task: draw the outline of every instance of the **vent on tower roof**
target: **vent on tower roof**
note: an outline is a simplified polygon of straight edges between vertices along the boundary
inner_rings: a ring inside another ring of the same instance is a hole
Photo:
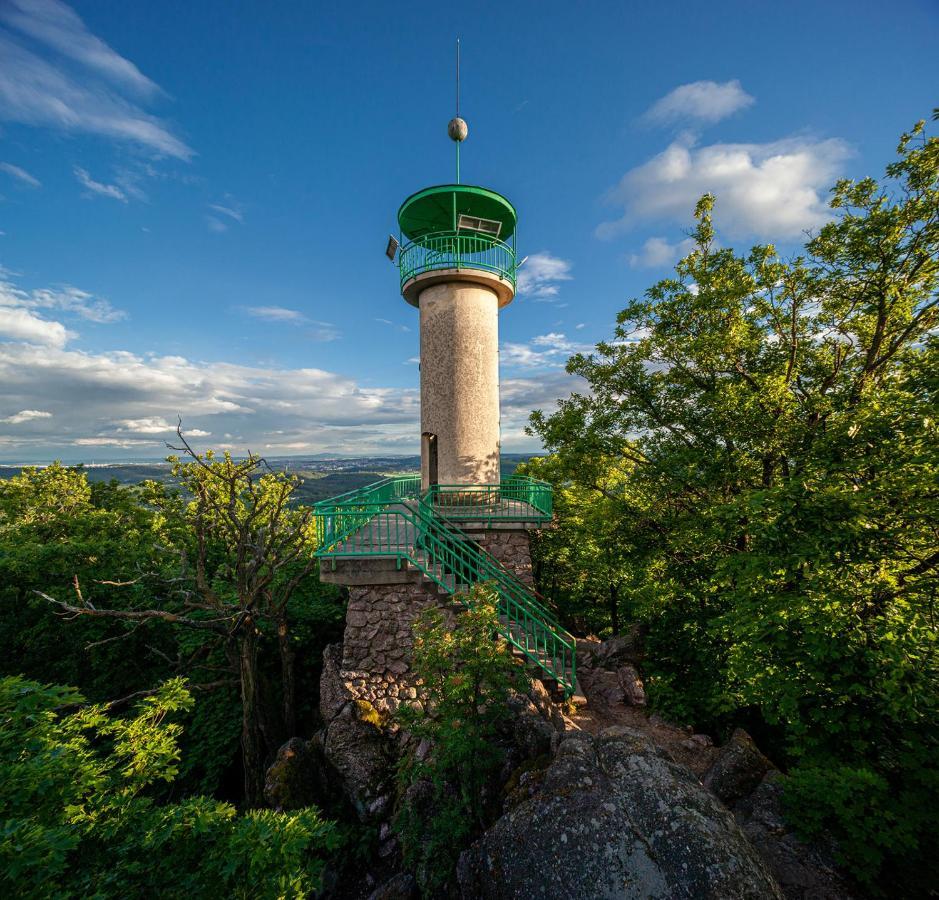
[[[480,232],[498,238],[502,227],[502,223],[498,221],[471,216],[460,213],[457,225],[458,230],[468,230]]]

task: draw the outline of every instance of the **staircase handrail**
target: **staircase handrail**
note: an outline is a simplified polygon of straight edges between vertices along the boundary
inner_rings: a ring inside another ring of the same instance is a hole
[[[431,546],[423,548],[428,564],[422,559],[415,539],[405,551],[397,539],[392,551],[373,555],[393,555],[400,560],[406,560],[447,593],[465,604],[457,592],[459,586],[491,582],[495,584],[501,612],[508,621],[500,624],[500,634],[529,660],[556,680],[568,696],[573,693],[576,680],[576,642],[541,606],[528,589],[507,570],[489,561],[477,545],[467,540],[461,531],[455,528],[453,534],[434,515],[428,516],[419,507],[405,506],[390,509],[388,503],[354,503],[340,513],[334,503],[330,512],[314,509],[314,519],[350,515],[348,526],[330,534],[327,551],[322,543],[316,554],[362,556],[361,552],[335,553],[334,548],[349,538],[377,516],[394,517],[396,538],[400,533],[399,522],[409,525]],[[524,637],[524,643],[513,633],[512,624],[518,625]],[[447,569],[452,575],[452,585],[447,578]]]

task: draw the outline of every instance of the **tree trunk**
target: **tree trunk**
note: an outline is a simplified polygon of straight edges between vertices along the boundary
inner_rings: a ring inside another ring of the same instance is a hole
[[[260,707],[259,675],[257,663],[257,633],[252,619],[248,617],[244,621],[238,634],[240,683],[243,716],[241,741],[244,776],[244,799],[248,808],[257,808],[263,804],[263,769],[265,754],[264,743],[259,721]]]
[[[295,655],[290,643],[290,638],[285,614],[281,614],[278,619],[277,630],[281,664],[282,704],[283,722],[286,738],[296,736],[296,692],[294,670]]]
[[[615,636],[619,634],[618,596],[618,591],[616,586],[612,581],[609,585],[609,600],[612,635]]]

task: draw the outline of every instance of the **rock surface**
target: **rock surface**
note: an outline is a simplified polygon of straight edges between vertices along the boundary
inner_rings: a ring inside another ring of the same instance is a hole
[[[417,900],[419,893],[415,878],[408,873],[399,873],[380,885],[368,896],[368,900]]]
[[[730,806],[751,793],[774,766],[760,751],[748,733],[742,729],[737,728],[727,743],[720,748],[716,758],[703,777],[703,784],[717,796],[721,801]]]
[[[752,794],[734,807],[735,814],[749,840],[765,859],[787,898],[791,900],[850,900],[852,895],[828,849],[819,845],[807,845],[796,836],[783,816],[781,800],[785,778],[779,771],[772,770],[763,779]]]
[[[317,777],[315,758],[306,741],[295,736],[280,748],[274,761],[266,773],[264,789],[265,802],[274,809],[288,811],[302,808],[316,803],[318,799],[315,788]]]
[[[645,706],[647,701],[642,680],[636,667],[631,664],[626,664],[617,669],[617,678],[627,704],[633,706]]]
[[[362,700],[345,706],[327,727],[324,744],[325,757],[341,778],[344,796],[352,803],[361,821],[374,821],[383,817],[390,802],[390,781],[393,769],[394,747],[390,739],[381,729],[376,711]]]
[[[503,898],[633,898],[639,900],[686,898],[782,898],[782,893],[765,864],[749,843],[731,813],[706,791],[690,771],[672,762],[639,731],[617,726],[594,737],[580,732],[565,736],[531,796],[505,814],[459,858],[458,877],[462,897]]]

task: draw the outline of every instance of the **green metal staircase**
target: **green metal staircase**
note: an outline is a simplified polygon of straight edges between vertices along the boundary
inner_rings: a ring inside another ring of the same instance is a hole
[[[403,477],[389,479],[314,505],[316,556],[325,559],[376,557],[394,558],[400,566],[412,566],[440,592],[466,605],[471,587],[481,584],[491,587],[497,599],[501,633],[513,650],[568,699],[576,692],[576,645],[573,637],[560,625],[535,592],[471,539],[442,509],[463,520],[468,516],[490,522],[504,494],[510,498],[512,520],[550,521],[550,487],[533,479],[511,478],[499,486],[452,486],[448,503],[442,503],[439,490],[421,494],[419,478]]]

